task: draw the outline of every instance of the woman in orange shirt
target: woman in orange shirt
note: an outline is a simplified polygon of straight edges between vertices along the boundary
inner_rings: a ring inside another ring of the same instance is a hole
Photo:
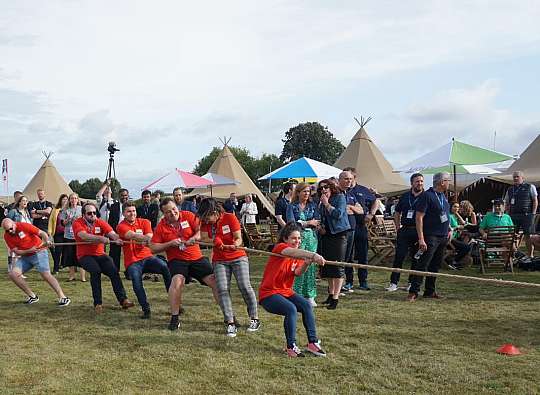
[[[250,323],[247,329],[248,333],[259,330],[260,325],[256,295],[250,283],[249,264],[245,251],[237,248],[242,245],[241,227],[236,215],[229,213],[225,213],[222,207],[212,198],[208,198],[201,201],[198,208],[198,215],[201,221],[201,239],[214,244],[212,260],[218,293],[219,303],[224,315],[225,322],[227,326],[226,333],[228,337],[236,337],[238,323],[235,320],[230,293],[231,274],[235,277],[239,289],[247,306]]]
[[[305,350],[317,356],[327,356],[321,348],[316,333],[314,313],[309,301],[294,292],[292,287],[296,276],[302,275],[307,269],[312,261],[323,266],[325,262],[323,257],[316,253],[299,249],[302,229],[295,223],[289,223],[281,230],[278,241],[272,252],[283,256],[271,256],[267,262],[259,290],[259,302],[265,310],[271,313],[284,316],[284,325],[287,344],[286,352],[289,357],[305,357],[296,344],[296,321],[298,312],[302,313],[302,321],[307,333],[308,343]]]

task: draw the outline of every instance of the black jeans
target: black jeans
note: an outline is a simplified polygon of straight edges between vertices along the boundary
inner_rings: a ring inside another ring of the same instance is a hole
[[[357,221],[359,221],[354,232],[354,252],[355,258],[359,264],[368,264],[368,232],[364,222],[363,215],[362,218],[358,218]],[[353,284],[353,268],[347,267],[345,268],[346,280],[346,284]],[[367,269],[357,269],[359,281],[361,283],[367,281],[368,273]]]
[[[119,303],[127,299],[126,293],[118,272],[111,258],[106,255],[102,255],[98,256],[84,256],[79,259],[79,263],[86,271],[90,272],[90,280],[94,302],[94,306],[102,304],[102,298],[101,275],[102,273],[109,277],[113,288],[113,290]]]
[[[466,256],[471,250],[471,246],[460,240],[454,239],[452,239],[451,242],[452,246],[456,249],[456,254],[454,258],[455,261],[458,262]]]
[[[425,236],[425,241],[427,245],[427,249],[420,258],[415,266],[415,270],[432,272],[437,273],[441,266],[446,246],[448,242],[448,236]],[[423,277],[414,275],[411,278],[411,287],[409,292],[412,293],[418,294],[423,281]],[[424,295],[432,295],[435,291],[436,277],[426,277],[425,284]]]
[[[61,245],[57,246],[55,245],[53,249],[52,255],[53,261],[53,272],[55,273],[59,271],[61,263],[64,246]],[[54,243],[60,243],[64,242],[64,240],[63,233],[58,233],[53,236]]]
[[[109,247],[109,255],[112,259],[113,261],[117,271],[120,271],[121,257],[121,251],[122,247],[120,245],[114,244],[110,244]]]
[[[392,268],[402,268],[404,261],[408,254],[409,254],[411,261],[411,269],[414,270],[415,266],[415,259],[413,258],[418,248],[417,244],[418,240],[417,232],[415,227],[403,227],[398,230],[397,235],[395,256]],[[392,272],[390,279],[390,282],[397,285],[400,279],[400,273]],[[412,277],[409,276],[409,283]]]

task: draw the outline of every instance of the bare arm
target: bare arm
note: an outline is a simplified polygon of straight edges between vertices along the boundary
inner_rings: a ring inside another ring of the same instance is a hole
[[[416,211],[416,215],[415,222],[418,238],[419,248],[424,251],[427,250],[427,245],[425,242],[423,232],[423,220],[425,213]]]
[[[538,198],[536,195],[534,198],[533,196],[532,202],[533,204],[532,209],[532,213],[535,214],[536,214],[538,207]]]
[[[110,240],[106,237],[98,235],[89,234],[89,233],[85,231],[81,231],[77,233],[77,235],[80,239],[84,241],[108,244]]]
[[[131,231],[126,232],[124,236],[124,238],[128,240],[132,240],[140,242],[148,244],[147,243],[149,242],[153,235],[152,233],[143,234],[134,232],[130,230]]]
[[[400,227],[401,216],[401,212],[397,211],[395,211],[394,216],[394,220],[396,228],[397,229],[401,228]]]

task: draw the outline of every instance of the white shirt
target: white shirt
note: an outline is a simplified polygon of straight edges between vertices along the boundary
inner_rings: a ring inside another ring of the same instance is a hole
[[[241,208],[240,213],[242,217],[242,222],[248,224],[256,223],[256,216],[258,213],[257,205],[253,202],[249,202],[251,203],[244,203]]]

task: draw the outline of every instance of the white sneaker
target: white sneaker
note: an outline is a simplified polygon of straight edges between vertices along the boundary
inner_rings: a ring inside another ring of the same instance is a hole
[[[236,337],[237,333],[237,329],[235,324],[231,323],[227,325],[227,328],[226,333],[228,337]]]
[[[409,292],[411,287],[411,283],[408,283],[407,288],[406,286],[406,291]]]
[[[317,303],[315,302],[314,298],[310,297],[312,298],[308,298],[308,301],[312,308],[313,307],[317,307]]]
[[[384,289],[389,292],[393,292],[398,290],[398,288],[397,284],[391,283],[390,284],[387,288]]]

